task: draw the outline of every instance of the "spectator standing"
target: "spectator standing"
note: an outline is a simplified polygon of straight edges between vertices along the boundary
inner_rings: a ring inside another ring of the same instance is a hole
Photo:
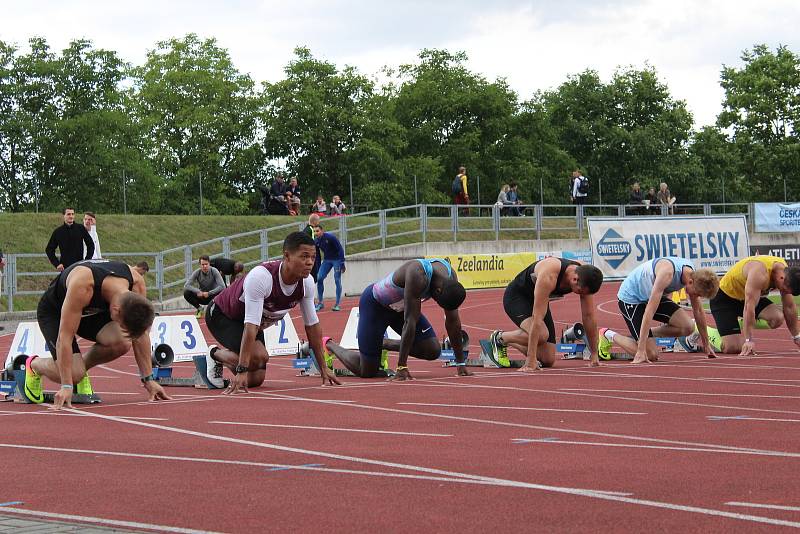
[[[644,201],[646,211],[654,211],[657,209],[656,206],[659,202],[654,188],[648,188],[648,192],[645,196]]]
[[[184,299],[195,308],[197,317],[202,316],[201,305],[208,305],[213,299],[218,294],[226,287],[219,271],[210,265],[210,258],[206,255],[202,255],[199,260],[200,268],[196,269],[187,280],[184,287]]]
[[[643,203],[644,199],[644,195],[639,183],[635,182],[631,187],[631,191],[629,195],[629,204],[635,206],[633,212],[641,214],[644,210],[640,207]]]
[[[84,215],[83,224],[93,241],[95,246],[93,255],[91,259],[100,259],[102,258],[100,250],[99,237],[96,230],[96,214],[87,210]],[[84,255],[86,255],[86,248],[84,245]]]
[[[84,226],[75,224],[75,209],[67,207],[62,210],[64,224],[54,230],[46,247],[45,251],[51,264],[60,272],[71,265],[85,259],[91,259],[94,254],[94,242]],[[55,252],[56,248],[59,248],[60,258],[56,257]],[[84,243],[86,252],[84,256]]]
[[[339,311],[342,291],[341,275],[345,270],[345,261],[344,250],[340,242],[333,234],[325,232],[321,224],[315,228],[315,244],[318,250],[322,252],[324,258],[319,269],[317,280],[318,303],[316,305],[316,310],[318,311],[324,308],[323,298],[324,294],[324,280],[333,268],[336,291],[336,299],[335,304],[332,308],[332,311]]]
[[[467,183],[468,181],[465,167],[461,166],[456,177],[454,179],[451,188],[453,195],[453,202],[457,205],[469,205],[469,200],[468,187]],[[463,208],[462,213],[466,215],[468,214],[468,208]]]
[[[341,200],[340,195],[334,195],[330,204],[331,209],[330,214],[332,216],[340,216],[345,215],[346,206]]]
[[[302,230],[313,240],[315,237],[315,229],[320,223],[320,218],[318,213],[311,213],[309,216],[307,226]],[[315,283],[316,282],[321,263],[321,254],[319,248],[315,246],[316,251],[314,264],[312,268],[311,275]]]
[[[671,193],[667,186],[667,183],[660,183],[659,190],[656,196],[658,200],[662,206],[666,206],[670,215],[674,214],[674,204],[676,201],[676,199]]]
[[[572,195],[573,203],[577,205],[582,205],[586,203],[589,191],[589,182],[587,178],[583,176],[581,170],[576,170],[573,172],[572,191]]]
[[[211,267],[215,268],[219,271],[221,275],[229,277],[226,284],[230,284],[239,274],[243,272],[244,266],[242,262],[226,258],[217,257],[210,260]]]
[[[327,214],[327,206],[323,196],[318,195],[316,200],[312,207],[312,213],[315,213],[325,215]]]
[[[510,188],[507,194],[507,198],[513,207],[509,209],[511,210],[511,215],[519,216],[523,215],[521,208],[519,207],[522,203],[519,197],[518,192],[518,186],[515,182],[511,182],[509,186]]]

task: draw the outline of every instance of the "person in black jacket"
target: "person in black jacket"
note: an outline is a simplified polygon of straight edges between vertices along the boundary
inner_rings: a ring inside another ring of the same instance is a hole
[[[71,265],[85,259],[91,259],[95,249],[94,241],[84,226],[75,224],[75,209],[67,207],[62,212],[65,223],[54,230],[46,247],[45,251],[51,264],[60,272]],[[57,258],[55,253],[57,247],[61,257]],[[86,247],[86,254],[84,259],[84,243]]]

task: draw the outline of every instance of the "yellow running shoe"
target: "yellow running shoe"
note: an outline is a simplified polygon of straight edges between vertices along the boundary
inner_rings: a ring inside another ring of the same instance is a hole
[[[88,372],[76,386],[76,393],[81,395],[85,395],[89,396],[94,394],[89,377]]]
[[[507,347],[500,342],[500,331],[496,330],[491,333],[489,340],[492,349],[490,357],[498,366],[506,368],[510,367],[510,363],[507,352]]]
[[[34,372],[31,366],[32,361],[37,357],[35,355],[27,358],[25,365],[25,376],[24,395],[31,403],[41,404],[44,400],[42,385],[42,377]]]
[[[388,359],[388,350],[384,349],[383,349],[381,353],[381,361],[380,368],[385,370],[389,368]]]
[[[722,341],[719,332],[716,328],[711,327],[707,327],[707,331],[709,339],[710,344],[711,344],[715,351],[722,351]]]
[[[598,352],[598,355],[600,359],[608,361],[612,359],[612,355],[611,351],[613,343],[606,338],[604,334],[609,329],[605,328],[601,328],[599,331]]]
[[[326,364],[329,369],[333,369],[334,365],[335,356],[327,349],[327,342],[332,339],[328,336],[324,336],[322,339],[323,349],[323,353]]]

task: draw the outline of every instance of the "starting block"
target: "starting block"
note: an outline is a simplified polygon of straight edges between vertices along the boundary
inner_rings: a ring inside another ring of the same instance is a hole
[[[6,371],[0,384],[0,394],[5,396],[4,400],[16,403],[33,404],[23,393],[25,385],[25,369],[18,369],[10,372]],[[74,393],[70,402],[74,404],[97,404],[101,402],[101,398],[96,394],[87,395]],[[43,392],[44,403],[53,403],[55,392]]]
[[[192,359],[194,366],[193,376],[189,377],[177,377],[173,376],[173,367],[171,367],[172,361],[167,361],[160,366],[153,366],[153,379],[161,385],[167,387],[193,387],[199,389],[219,389],[208,380],[207,375],[207,365],[205,356],[194,356]],[[223,388],[225,388],[229,385],[230,381],[225,378]]]
[[[300,344],[297,351],[296,356],[292,364],[293,368],[301,370],[299,376],[322,376],[313,351],[309,346],[307,342]],[[356,375],[347,369],[341,368],[333,368],[334,374],[338,377],[355,377]]]

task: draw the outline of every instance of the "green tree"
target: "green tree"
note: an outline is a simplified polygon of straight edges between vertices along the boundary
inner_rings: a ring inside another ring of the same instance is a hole
[[[800,57],[784,46],[780,46],[773,52],[766,45],[761,44],[743,52],[741,58],[745,65],[740,69],[724,66],[721,75],[721,85],[725,91],[723,111],[718,118],[718,126],[732,129],[734,141],[741,156],[741,173],[748,179],[750,199],[783,200],[783,182],[787,183],[787,196],[794,198],[800,193],[797,177],[800,172],[800,140],[797,128],[800,120]]]
[[[610,83],[604,85],[595,71],[586,71],[570,78],[556,90],[544,94],[543,101],[557,134],[557,144],[569,153],[592,180],[591,201],[599,201],[599,183],[602,179],[603,203],[627,202],[629,186],[637,180],[644,186],[655,186],[662,181],[667,182],[683,203],[696,201],[691,193],[694,189],[692,170],[688,156],[688,145],[691,133],[692,118],[683,101],[676,101],[670,95],[667,86],[660,82],[654,68],[649,67],[639,70],[631,68],[620,69],[615,72]],[[562,169],[563,176],[568,176],[570,169]]]
[[[446,51],[425,49],[419,53],[419,63],[400,66],[397,72],[397,91],[394,111],[397,122],[406,130],[407,146],[404,156],[428,158],[440,165],[441,173],[433,178],[432,188],[442,193],[435,198],[443,200],[450,198],[450,185],[460,164],[469,167],[471,203],[477,202],[475,177],[481,176],[481,202],[493,203],[500,180],[501,162],[495,158],[498,152],[496,146],[504,140],[517,107],[517,96],[502,79],[491,82],[466,68],[467,55],[462,52],[452,54]]]
[[[344,193],[348,188],[350,173],[356,181],[360,173],[352,158],[348,159],[347,153],[361,143],[370,109],[379,109],[379,104],[371,101],[374,87],[372,82],[351,67],[339,70],[334,64],[314,58],[309,48],[295,48],[295,56],[285,68],[285,79],[273,84],[265,83],[265,120],[267,127],[265,144],[269,158],[285,160],[288,173],[299,175],[305,203],[309,203],[317,193],[327,196]],[[385,159],[390,149],[377,143],[365,143],[360,146],[360,155]]]
[[[221,48],[214,39],[200,39],[196,34],[189,34],[183,38],[159,42],[156,48],[148,53],[145,64],[133,70],[134,86],[131,97],[137,117],[150,140],[149,153],[157,173],[164,178],[164,186],[160,192],[163,211],[174,213],[196,213],[200,206],[200,191],[202,187],[204,213],[246,213],[249,209],[248,200],[244,193],[252,192],[256,183],[263,180],[266,159],[258,138],[262,126],[259,120],[260,99],[254,90],[254,84],[250,76],[238,72],[225,49]]]

